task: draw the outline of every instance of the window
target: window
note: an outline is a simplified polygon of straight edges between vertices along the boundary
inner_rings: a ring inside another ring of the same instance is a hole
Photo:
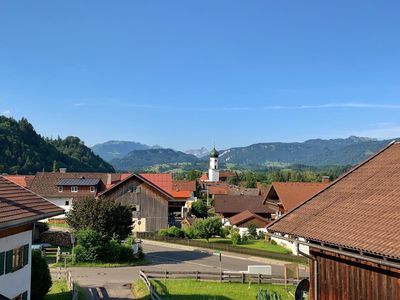
[[[29,256],[29,244],[22,246],[21,247],[10,250],[5,253],[5,274],[14,272],[28,264]],[[3,257],[0,261],[0,265],[2,264],[4,265],[4,256],[0,253],[0,257]],[[1,276],[1,271],[0,274]]]
[[[58,192],[61,192],[59,193],[63,192],[63,186],[58,186]]]
[[[69,200],[65,200],[65,206],[69,206],[70,202],[69,204]]]
[[[71,186],[71,192],[75,193],[78,192],[78,186]]]
[[[22,294],[21,294],[11,300],[27,300],[28,291],[27,293],[27,291],[25,292]]]
[[[140,210],[140,205],[132,205],[132,211],[135,212],[139,212]]]
[[[94,193],[96,189],[95,190],[95,186],[90,186],[90,192],[93,193]]]
[[[132,187],[128,187],[130,188],[128,189],[130,193],[137,193],[138,191],[138,187],[134,186],[130,186]]]

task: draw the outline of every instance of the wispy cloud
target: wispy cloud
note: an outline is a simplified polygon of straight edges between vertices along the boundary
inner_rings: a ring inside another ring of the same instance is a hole
[[[1,113],[0,114],[6,116],[10,116],[11,115],[11,111],[8,109],[1,111]]]
[[[364,136],[374,138],[380,139],[384,139],[399,138],[400,136],[400,125],[396,123],[390,122],[381,122],[377,123],[374,123],[369,125],[365,130],[353,131],[348,133],[348,135]]]
[[[173,111],[186,111],[190,112],[195,111],[209,112],[238,111],[251,111],[274,110],[301,110],[324,109],[346,108],[353,109],[400,109],[400,104],[395,104],[385,103],[387,104],[375,103],[349,102],[345,103],[327,103],[312,105],[305,104],[299,105],[274,105],[261,107],[259,106],[224,106],[202,107],[192,107],[179,105],[159,105],[148,103],[131,103],[115,101],[106,101],[108,102],[96,101],[98,102],[89,104],[85,102],[78,102],[73,104],[74,107],[88,106],[101,107],[137,108],[138,109]]]
[[[337,108],[347,108],[370,109],[400,109],[400,104],[392,104],[370,103],[362,103],[351,102],[347,103],[330,103],[314,105],[308,105],[286,106],[267,106],[263,108],[266,110],[292,110],[313,109]]]

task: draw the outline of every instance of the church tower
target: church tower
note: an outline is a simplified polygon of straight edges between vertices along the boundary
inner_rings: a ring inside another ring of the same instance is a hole
[[[209,168],[208,181],[213,182],[218,182],[219,180],[218,160],[219,154],[217,150],[215,149],[215,145],[210,154],[210,163]]]

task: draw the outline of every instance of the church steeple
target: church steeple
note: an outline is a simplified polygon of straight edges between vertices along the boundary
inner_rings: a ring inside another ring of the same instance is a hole
[[[217,182],[219,181],[219,177],[218,162],[219,154],[217,150],[215,148],[215,146],[214,146],[210,153],[210,157],[209,174],[208,178],[210,182]]]

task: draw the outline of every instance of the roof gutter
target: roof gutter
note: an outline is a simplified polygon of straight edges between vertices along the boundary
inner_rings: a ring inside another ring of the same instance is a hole
[[[376,264],[393,268],[400,269],[400,263],[392,262],[385,259],[374,258],[368,256],[347,251],[326,246],[322,245],[315,244],[290,238],[280,235],[269,232],[267,232],[267,235],[280,239],[282,239],[294,243],[300,244],[321,250],[331,252],[337,254],[343,255],[357,259],[366,261],[371,262]]]
[[[5,229],[9,228],[23,225],[33,223],[40,220],[49,218],[55,216],[60,215],[64,213],[64,211],[56,211],[58,212],[54,212],[38,215],[40,216],[34,216],[18,220],[14,220],[2,223],[0,223],[0,229]]]

